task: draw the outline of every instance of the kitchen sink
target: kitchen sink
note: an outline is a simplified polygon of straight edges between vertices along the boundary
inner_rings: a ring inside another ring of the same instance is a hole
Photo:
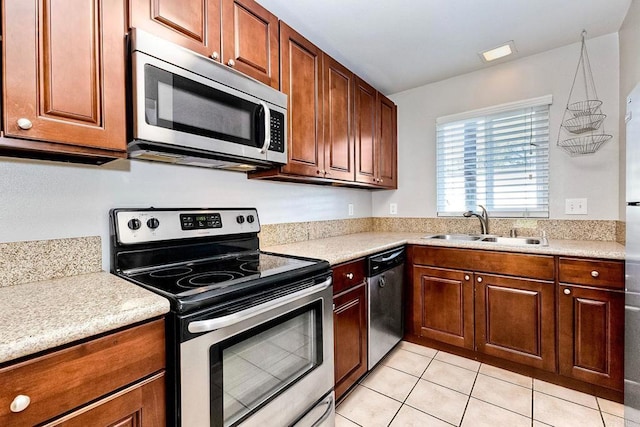
[[[490,242],[499,244],[510,245],[542,245],[542,240],[538,238],[522,237],[505,237],[489,236],[481,239],[480,242]]]
[[[424,239],[429,239],[450,240],[474,241],[482,240],[481,239],[486,236],[480,235],[458,234],[441,234],[437,235],[424,236]]]
[[[440,234],[436,235],[429,235],[422,238],[427,239],[446,240],[453,241],[473,241],[481,243],[493,243],[505,245],[512,245],[516,246],[523,245],[536,245],[545,246],[542,239],[529,237],[502,237],[491,235],[456,234]]]

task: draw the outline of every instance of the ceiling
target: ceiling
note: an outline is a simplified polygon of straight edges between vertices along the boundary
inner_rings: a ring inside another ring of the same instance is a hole
[[[587,30],[587,39],[618,31],[632,0],[374,0],[256,0],[261,4],[330,55],[387,95],[394,93],[519,58],[577,42],[583,29]],[[477,53],[494,47],[513,39],[517,50],[516,54],[489,64],[483,64]]]

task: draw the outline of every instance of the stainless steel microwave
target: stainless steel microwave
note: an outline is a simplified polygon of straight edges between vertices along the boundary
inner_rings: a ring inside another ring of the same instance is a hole
[[[131,158],[213,168],[244,171],[277,166],[287,163],[286,125],[287,117],[287,96],[281,92],[201,55],[134,28],[129,34],[131,78],[128,151]]]

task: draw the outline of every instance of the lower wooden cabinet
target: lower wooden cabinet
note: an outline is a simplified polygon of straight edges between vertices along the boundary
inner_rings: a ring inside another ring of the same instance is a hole
[[[164,370],[166,365],[164,320],[156,320],[37,357],[0,368],[0,425],[14,427],[40,425],[87,426],[165,426],[165,397]],[[24,395],[31,400],[22,410],[15,412],[10,410],[12,402],[25,401]]]
[[[559,370],[561,375],[619,390],[623,390],[624,368],[623,356],[624,352],[624,293],[620,291],[612,291],[560,284],[558,291]]]
[[[414,306],[414,329],[421,337],[430,338],[461,347],[473,349],[474,343],[474,314],[472,273],[458,270],[413,266],[413,285],[414,299],[418,302]]]
[[[553,372],[555,368],[554,283],[521,278],[484,274],[476,274],[474,278],[475,282],[475,301],[476,351]]]
[[[334,295],[334,349],[335,389],[336,399],[338,399],[367,372],[368,359],[367,354],[368,344],[367,321],[367,301],[366,282],[364,276],[364,260],[352,262],[334,269],[334,289],[342,289],[344,290]],[[358,279],[357,283],[347,288],[345,284]]]

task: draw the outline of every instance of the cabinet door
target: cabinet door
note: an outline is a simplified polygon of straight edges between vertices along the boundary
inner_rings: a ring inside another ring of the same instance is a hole
[[[278,18],[253,0],[222,0],[222,62],[227,65],[264,83],[278,89],[280,84],[279,77],[279,61]]]
[[[354,181],[354,149],[353,126],[353,100],[354,76],[349,70],[324,53],[323,58],[323,99],[324,121],[324,168],[326,178]]]
[[[334,297],[334,343],[335,365],[335,391],[337,399],[355,383],[367,370],[367,317],[366,284],[363,283]]]
[[[137,427],[146,427],[165,426],[166,415],[164,374],[162,373],[143,382],[127,388],[97,402],[52,422],[44,426],[77,427],[91,426],[100,427],[122,427],[126,426]]]
[[[614,389],[623,390],[624,318],[624,292],[598,290],[560,284],[558,297],[559,303],[558,321],[560,374]]]
[[[414,322],[414,331],[420,336],[433,339],[461,347],[472,349],[474,341],[473,292],[472,274],[464,271],[413,266]]]
[[[370,85],[356,77],[355,98],[355,181],[371,184],[377,184],[377,150],[375,149],[376,133],[376,109],[377,111],[376,97],[377,91]]]
[[[388,188],[397,188],[397,107],[391,100],[378,93],[378,115],[379,123],[378,127],[379,131],[376,145],[378,149],[378,173],[379,185]]]
[[[211,56],[215,53],[215,60],[220,57],[221,35],[220,20],[220,0],[129,0],[129,14],[130,20],[129,27],[136,27],[206,56]]]
[[[553,282],[540,281],[483,274],[475,274],[475,286],[476,348],[479,352],[550,371],[555,373],[554,286]]]
[[[85,147],[90,147],[124,152],[126,148],[125,103],[125,10],[123,2],[114,1],[80,0],[54,2],[39,0],[3,2],[4,104],[4,131],[6,135]],[[18,119],[26,119],[33,125],[29,130],[18,127]]]
[[[282,168],[283,172],[295,175],[325,177],[321,168],[324,150],[322,141],[321,74],[321,51],[306,39],[281,21],[280,26],[281,74],[281,91],[288,95],[288,149],[289,161],[287,165]]]

